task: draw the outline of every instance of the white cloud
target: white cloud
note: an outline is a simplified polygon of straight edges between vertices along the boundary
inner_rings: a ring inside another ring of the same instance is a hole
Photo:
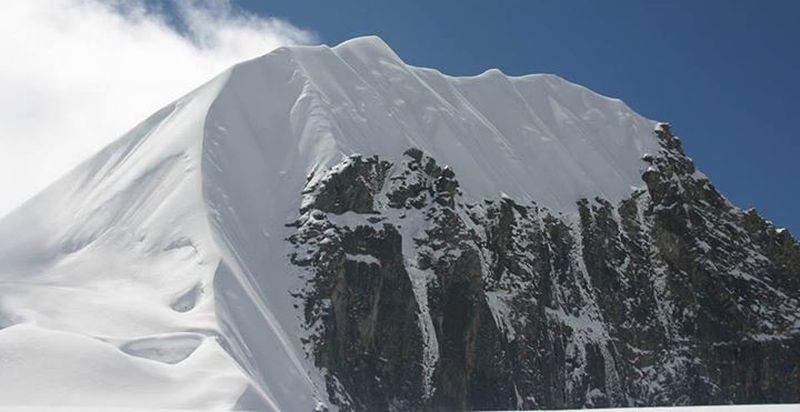
[[[2,216],[157,109],[194,88],[236,62],[263,54],[281,45],[313,42],[314,35],[282,20],[255,15],[236,8],[227,0],[174,0],[171,13],[149,6],[142,0],[3,0],[0,4],[0,216]]]

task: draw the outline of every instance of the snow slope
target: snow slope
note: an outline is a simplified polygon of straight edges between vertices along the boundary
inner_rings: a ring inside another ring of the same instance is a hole
[[[302,283],[287,258],[286,222],[295,219],[307,174],[337,164],[345,154],[362,153],[396,161],[408,147],[419,147],[456,171],[466,194],[482,198],[507,196],[570,214],[579,198],[601,196],[615,202],[641,183],[642,154],[657,151],[652,122],[636,114],[623,103],[551,75],[509,77],[494,69],[473,77],[450,77],[433,70],[408,66],[377,37],[353,39],[335,47],[320,46],[283,48],[232,68],[157,113],[0,221],[0,400],[0,405],[54,405],[107,407],[311,410],[326,395],[322,378],[300,346],[301,327],[288,292]]]

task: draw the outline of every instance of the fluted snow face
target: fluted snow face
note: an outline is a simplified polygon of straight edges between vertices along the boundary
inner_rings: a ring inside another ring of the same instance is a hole
[[[396,156],[409,147],[419,147],[464,176],[465,191],[477,197],[495,196],[502,193],[522,201],[534,201],[555,210],[574,211],[576,199],[601,196],[614,201],[629,195],[633,186],[641,186],[642,154],[658,150],[652,132],[655,123],[635,113],[619,100],[605,97],[556,76],[540,75],[509,77],[494,69],[473,77],[450,77],[433,70],[408,66],[377,37],[354,39],[331,49],[323,46],[286,48],[236,68],[228,86],[240,102],[237,115],[246,118],[250,127],[248,134],[254,142],[270,142],[266,160],[298,160],[308,170],[340,161],[342,155],[357,153]],[[220,110],[229,110],[231,105],[220,105]]]

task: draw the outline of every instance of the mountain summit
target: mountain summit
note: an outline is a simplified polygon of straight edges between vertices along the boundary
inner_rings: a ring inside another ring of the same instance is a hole
[[[622,103],[552,75],[507,76],[494,69],[473,77],[457,77],[407,65],[378,37],[363,37],[335,46],[290,46],[237,65],[159,111],[0,222],[0,405],[31,405],[278,410],[373,410],[546,408],[798,401],[800,382],[800,245],[752,211],[744,212],[731,205],[694,166],[668,125],[645,119]]]

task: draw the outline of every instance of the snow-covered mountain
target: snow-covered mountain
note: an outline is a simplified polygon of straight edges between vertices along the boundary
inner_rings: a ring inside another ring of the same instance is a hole
[[[407,65],[379,38],[366,36],[335,46],[292,46],[237,65],[163,109],[61,179],[0,222],[0,405],[45,405],[276,410],[493,409],[800,401],[800,247],[788,233],[729,204],[694,167],[667,125],[643,118],[621,102],[549,74],[511,77],[493,69],[475,77],[455,77]]]

